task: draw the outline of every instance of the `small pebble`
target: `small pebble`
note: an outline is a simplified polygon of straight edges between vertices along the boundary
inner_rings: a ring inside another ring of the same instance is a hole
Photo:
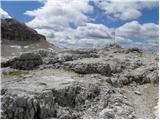
[[[141,95],[141,92],[139,91],[135,91],[135,94],[140,95]]]

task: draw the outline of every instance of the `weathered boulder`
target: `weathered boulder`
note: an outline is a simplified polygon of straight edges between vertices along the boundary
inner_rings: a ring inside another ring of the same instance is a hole
[[[145,83],[159,83],[159,74],[157,70],[151,72],[149,72],[144,75],[143,76],[142,82],[143,81]]]
[[[67,62],[65,63],[64,64],[64,68],[68,70],[71,70],[77,73],[86,74],[98,73],[104,75],[110,75],[111,73],[111,69],[109,64],[103,63],[85,63],[81,62],[73,63]]]
[[[1,65],[3,67],[10,67],[15,69],[30,70],[34,69],[35,68],[43,63],[41,56],[39,54],[31,53],[24,53],[18,57],[16,57],[5,62],[2,62]]]
[[[69,50],[71,51],[66,51],[58,53],[57,54],[53,56],[53,55],[48,57],[48,64],[62,63],[67,61],[71,61],[79,59],[88,58],[93,58],[91,57],[96,58],[100,56],[97,55],[97,51],[95,50]]]
[[[57,108],[57,113],[56,118],[61,119],[79,119],[80,117],[80,113],[75,111],[68,107],[63,107],[59,106],[58,110]]]
[[[55,53],[49,50],[44,49],[40,49],[33,52],[37,53],[35,54],[40,54],[41,57],[47,57],[51,54],[53,54]]]
[[[119,73],[123,71],[124,69],[124,65],[118,62],[109,62],[109,64],[111,68],[111,72],[114,73]]]
[[[136,82],[141,84],[146,83],[158,83],[159,79],[157,69],[154,67],[146,67],[142,66],[142,67],[137,68],[129,72],[127,72],[123,75],[128,79],[129,82],[128,83],[135,81]]]
[[[127,53],[133,52],[142,53],[142,49],[135,47],[133,48],[129,48],[126,50],[126,54]]]
[[[8,94],[3,96],[2,99],[2,111],[3,109],[2,116],[4,118],[8,118],[26,119],[37,118],[41,119],[43,118],[54,117],[56,116],[56,112],[57,106],[54,101],[54,98],[52,92],[48,91],[49,92],[43,92],[43,93],[36,96],[34,95],[29,96],[13,94]]]
[[[104,109],[100,112],[99,117],[101,118],[114,119],[115,118],[115,114],[113,109],[110,109],[106,108]]]

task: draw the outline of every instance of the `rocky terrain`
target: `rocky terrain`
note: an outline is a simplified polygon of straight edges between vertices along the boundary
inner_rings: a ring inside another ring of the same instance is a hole
[[[1,85],[1,118],[41,118],[76,119],[93,118],[117,119],[126,118],[130,119],[135,118],[157,118],[158,94],[159,70],[158,65],[159,57],[157,53],[149,52],[144,51],[138,48],[123,48],[117,44],[107,44],[104,48],[96,49],[60,49],[36,49],[29,51],[22,52],[13,57],[1,61],[1,72],[2,76]]]

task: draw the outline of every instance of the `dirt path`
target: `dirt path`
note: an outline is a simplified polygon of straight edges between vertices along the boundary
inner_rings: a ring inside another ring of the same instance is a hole
[[[158,104],[158,84],[143,84],[145,85],[131,86],[125,86],[125,90],[124,95],[126,95],[130,102],[133,106],[135,110],[135,112],[136,118],[140,118],[147,119],[145,118],[151,119],[156,118],[158,117],[154,114],[156,114],[156,110],[155,108]]]

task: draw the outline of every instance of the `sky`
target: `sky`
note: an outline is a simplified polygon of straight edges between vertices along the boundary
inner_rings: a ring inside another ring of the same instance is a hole
[[[0,13],[2,19],[7,18],[13,18],[25,23],[32,28],[36,30],[41,34],[45,35],[48,41],[58,46],[63,47],[68,47],[91,48],[102,47],[108,43],[116,42],[120,44],[124,47],[138,47],[154,51],[158,50],[159,42],[159,4],[157,0],[122,0],[104,0],[39,0],[35,1],[25,0],[18,1],[10,0],[2,0],[1,5]]]

